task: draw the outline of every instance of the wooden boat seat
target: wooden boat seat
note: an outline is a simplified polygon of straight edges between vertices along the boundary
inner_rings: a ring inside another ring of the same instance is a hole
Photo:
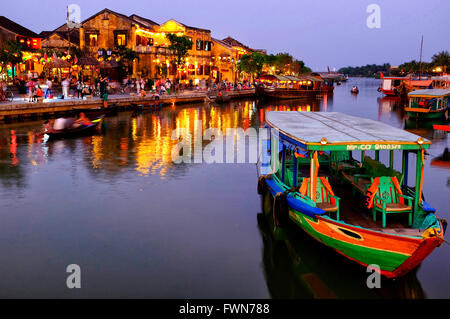
[[[401,191],[400,184],[396,177],[383,176],[372,179],[372,183],[367,192],[367,208],[372,209],[373,219],[376,222],[376,212],[382,212],[382,228],[386,227],[386,215],[390,213],[408,213],[408,225],[412,226],[412,216],[413,210],[412,206],[413,198],[403,195]],[[406,200],[408,204],[405,204]]]
[[[386,206],[386,212],[402,212],[412,210],[412,207],[404,204],[398,203],[387,203]],[[381,204],[379,203],[376,204],[377,208],[378,208],[382,210],[383,208]]]
[[[336,220],[340,221],[339,220],[339,203],[340,197],[335,196],[327,177],[317,177],[317,185],[315,197],[316,207],[321,209],[328,213],[336,213]],[[310,178],[303,178],[299,191],[302,195],[311,198],[310,191],[311,182]]]
[[[339,209],[337,205],[334,205],[328,202],[323,202],[325,203],[316,203],[316,206],[321,209],[327,212],[335,212]]]

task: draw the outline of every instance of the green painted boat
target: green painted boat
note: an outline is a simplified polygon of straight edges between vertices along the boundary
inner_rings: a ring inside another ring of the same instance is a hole
[[[438,119],[447,116],[450,97],[450,89],[424,89],[422,90],[418,90],[408,93],[409,103],[405,110],[410,118],[419,119]]]
[[[274,200],[272,215],[275,229],[292,222],[318,241],[350,259],[366,267],[376,265],[375,269],[388,278],[400,277],[414,269],[438,246],[444,241],[444,224],[437,218],[435,209],[425,202],[422,197],[423,168],[425,151],[432,143],[421,137],[400,129],[394,128],[384,123],[333,112],[267,112],[266,124],[270,131],[260,160],[259,169],[258,193],[262,195],[265,202],[267,197]],[[408,163],[411,154],[416,156],[416,170],[415,187],[408,186]],[[402,168],[398,171],[394,166],[394,155],[397,151],[402,153]],[[380,152],[387,152],[389,156],[388,166],[380,162]],[[358,153],[360,160],[353,158]]]

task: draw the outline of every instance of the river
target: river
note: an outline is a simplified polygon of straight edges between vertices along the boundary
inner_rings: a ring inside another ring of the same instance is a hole
[[[171,152],[179,141],[172,139],[174,129],[187,128],[193,132],[203,132],[208,128],[218,128],[224,132],[228,128],[262,128],[265,110],[337,111],[382,121],[399,128],[405,128],[433,141],[425,168],[424,193],[427,202],[436,208],[439,216],[449,219],[449,168],[430,165],[431,159],[441,155],[448,144],[448,134],[407,122],[399,100],[384,97],[376,91],[380,80],[352,78],[336,88],[334,95],[311,101],[278,101],[259,103],[253,100],[232,101],[224,105],[197,104],[166,107],[160,110],[143,114],[124,112],[105,120],[103,133],[94,136],[60,141],[45,141],[37,135],[44,121],[0,124],[0,298],[336,298],[450,298],[450,247],[445,244],[433,252],[417,270],[394,282],[383,278],[381,289],[369,289],[366,285],[367,274],[364,269],[320,245],[296,228],[289,229],[287,241],[273,241],[261,215],[261,201],[256,191],[257,175],[255,164],[186,163],[174,164]],[[81,270],[81,289],[68,289],[66,266],[77,263]],[[352,85],[359,85],[359,95],[349,94]]]

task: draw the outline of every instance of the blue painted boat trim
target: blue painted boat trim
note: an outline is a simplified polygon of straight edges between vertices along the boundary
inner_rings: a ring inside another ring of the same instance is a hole
[[[319,208],[311,206],[301,200],[294,197],[293,192],[287,195],[287,200],[289,207],[303,214],[314,218],[318,215],[323,215],[327,213]],[[266,179],[266,182],[273,197],[278,193],[282,192],[286,190],[280,186],[277,182],[272,179]]]

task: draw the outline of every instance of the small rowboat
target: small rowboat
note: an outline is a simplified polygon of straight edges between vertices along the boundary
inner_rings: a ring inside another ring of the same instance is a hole
[[[87,136],[95,134],[100,126],[103,120],[104,116],[101,116],[99,119],[93,120],[91,125],[81,126],[77,128],[73,128],[60,130],[53,130],[53,129],[45,131],[44,134],[48,136],[49,140],[53,140],[70,138],[74,138],[82,136]]]
[[[356,86],[352,88],[350,92],[353,94],[358,94],[359,92],[359,90],[357,86]]]
[[[119,108],[117,104],[115,104],[105,108],[73,108],[73,111],[79,114],[83,113],[88,117],[92,118],[96,118],[102,116],[106,117],[111,116],[117,115]]]
[[[220,103],[218,104],[227,102],[231,100],[231,96],[225,92],[223,91],[211,91],[207,93],[206,97],[208,101],[213,102]]]
[[[400,277],[414,269],[437,247],[443,243],[446,222],[436,217],[436,210],[424,201],[422,194],[425,150],[430,148],[431,142],[409,132],[375,121],[334,112],[266,112],[266,125],[270,130],[270,134],[263,143],[262,157],[259,162],[258,193],[263,196],[263,202],[272,200],[272,218],[276,229],[285,227],[288,222],[294,223],[315,239],[346,257],[366,267],[370,266],[388,278]],[[416,174],[413,188],[408,183],[408,162],[411,155],[416,156]],[[402,165],[399,171],[394,168],[394,151],[402,152]],[[380,162],[380,151],[389,153],[389,165]],[[358,161],[353,158],[353,152],[360,152],[362,161]],[[371,150],[374,158],[365,155]]]

